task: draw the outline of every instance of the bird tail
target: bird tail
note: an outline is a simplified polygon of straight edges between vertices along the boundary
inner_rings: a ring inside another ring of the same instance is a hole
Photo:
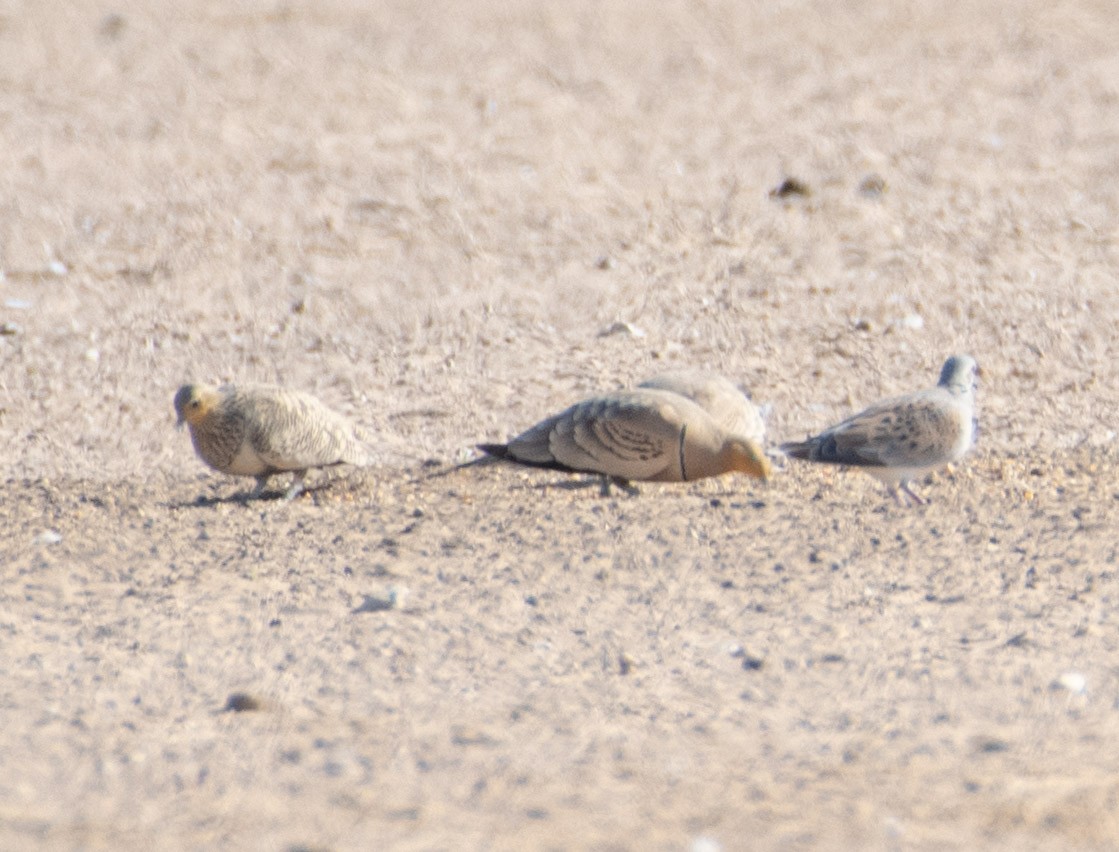
[[[410,484],[441,478],[466,468],[493,463],[506,456],[506,445],[495,444],[491,445],[478,445],[477,449],[482,450],[486,455],[463,462],[444,466],[430,472],[421,475],[413,479]]]
[[[787,442],[780,445],[780,450],[788,456],[793,458],[810,460],[811,458],[814,445],[810,442]]]

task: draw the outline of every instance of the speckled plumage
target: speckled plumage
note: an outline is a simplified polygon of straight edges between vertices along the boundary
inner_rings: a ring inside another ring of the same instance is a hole
[[[191,384],[178,389],[174,402],[179,424],[188,423],[196,453],[211,467],[226,474],[256,477],[257,483],[252,496],[260,495],[272,474],[291,471],[295,480],[285,496],[288,500],[301,492],[307,469],[342,464],[366,465],[373,460],[359,427],[309,394],[268,385],[222,386]]]
[[[792,458],[857,467],[884,482],[899,501],[905,496],[918,503],[926,502],[909,487],[912,480],[963,457],[974,443],[976,430],[974,402],[978,367],[974,359],[966,355],[957,355],[945,361],[937,387],[885,400],[804,441],[784,443],[780,448]]]
[[[564,471],[598,474],[624,484],[632,480],[672,482],[689,481],[736,471],[763,478],[771,471],[760,444],[728,432],[693,400],[667,390],[643,388],[591,397],[534,426],[506,444],[483,444],[478,448],[493,456],[526,465]]]

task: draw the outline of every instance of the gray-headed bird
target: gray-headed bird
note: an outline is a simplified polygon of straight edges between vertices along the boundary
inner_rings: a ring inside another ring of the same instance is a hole
[[[975,401],[978,367],[971,355],[955,355],[944,363],[937,386],[932,388],[882,401],[804,441],[783,443],[779,449],[794,458],[857,468],[883,481],[900,504],[907,498],[919,504],[927,502],[910,488],[911,481],[963,457],[974,444],[976,434]]]

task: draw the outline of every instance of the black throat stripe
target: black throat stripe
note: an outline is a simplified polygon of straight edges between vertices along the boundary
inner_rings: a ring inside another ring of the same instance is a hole
[[[681,473],[681,477],[682,481],[688,481],[685,459],[685,445],[687,425],[686,423],[681,426],[679,445],[679,462]]]

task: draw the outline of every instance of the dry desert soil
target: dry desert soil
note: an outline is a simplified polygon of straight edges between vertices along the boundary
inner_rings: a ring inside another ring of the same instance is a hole
[[[523,850],[1112,849],[1119,845],[1118,369],[1119,21],[1113,2],[1032,0],[938,4],[881,0],[384,2],[345,0],[182,0],[175,2],[0,3],[0,440],[6,472],[0,507],[0,849]],[[972,455],[918,485],[930,505],[900,508],[867,476],[791,462],[766,483],[732,477],[602,496],[575,477],[491,464],[430,476],[581,398],[675,367],[707,368],[740,382],[767,411],[770,442],[799,438],[880,397],[928,386],[954,351],[980,361],[979,442]],[[298,500],[237,500],[250,484],[208,470],[173,426],[172,395],[187,380],[277,382],[314,393],[376,435],[376,465],[320,472]]]

